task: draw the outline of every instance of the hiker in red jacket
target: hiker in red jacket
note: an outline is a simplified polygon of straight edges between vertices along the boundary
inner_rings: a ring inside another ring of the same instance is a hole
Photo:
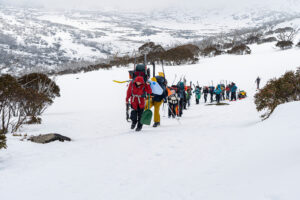
[[[152,92],[149,82],[145,83],[143,77],[139,76],[134,79],[134,81],[130,83],[127,92],[126,100],[126,104],[130,103],[129,102],[129,99],[131,99],[131,106],[132,108],[131,117],[130,117],[132,121],[131,129],[133,129],[137,126],[136,131],[141,131],[143,125],[140,122],[145,106],[145,100],[146,96],[144,94],[146,93],[150,95]]]

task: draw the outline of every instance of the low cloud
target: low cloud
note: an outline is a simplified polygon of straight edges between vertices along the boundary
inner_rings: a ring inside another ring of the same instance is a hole
[[[40,7],[54,9],[80,9],[78,10],[92,9],[96,10],[106,8],[113,8],[123,10],[132,10],[136,11],[138,10],[145,11],[143,10],[163,9],[171,7],[190,8],[199,9],[200,12],[202,8],[203,9],[210,9],[226,7],[235,8],[256,5],[254,4],[261,5],[271,7],[275,5],[278,5],[296,2],[295,0],[263,0],[265,1],[257,0],[228,0],[224,1],[216,0],[184,0],[186,1],[178,0],[127,0],[76,0],[0,0],[0,3],[4,4],[15,5],[30,7]]]

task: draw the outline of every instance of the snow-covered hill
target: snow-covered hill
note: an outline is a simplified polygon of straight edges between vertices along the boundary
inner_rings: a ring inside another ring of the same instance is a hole
[[[124,80],[128,78],[128,69],[124,68],[58,77],[57,81],[61,88],[62,95],[44,115],[42,125],[25,126],[21,133],[35,134],[55,132],[71,137],[73,141],[69,143],[54,143],[42,145],[19,141],[17,137],[8,137],[8,150],[0,150],[0,190],[1,198],[7,200],[23,199],[40,200],[67,199],[80,200],[85,199],[94,200],[98,199],[113,200],[125,199],[132,200],[175,200],[179,199],[192,200],[200,199],[215,200],[298,200],[300,196],[298,187],[300,178],[299,114],[300,103],[296,102],[280,106],[269,120],[261,122],[253,101],[255,90],[255,77],[261,76],[264,84],[268,79],[282,75],[286,70],[293,70],[300,65],[298,58],[300,50],[296,48],[284,51],[274,50],[274,44],[252,45],[253,54],[245,56],[224,55],[201,60],[199,64],[187,66],[166,67],[167,80],[172,83],[175,76],[186,75],[187,80],[198,81],[202,85],[223,80],[235,81],[238,87],[247,91],[249,96],[247,99],[235,102],[229,102],[229,106],[206,106],[202,101],[198,106],[193,102],[189,110],[185,111],[182,119],[178,121],[162,117],[162,126],[156,129],[146,126],[140,134],[129,130],[130,125],[125,120],[125,97],[126,85],[113,83],[111,79]],[[164,117],[167,111],[166,107],[161,112]]]
[[[217,9],[213,10],[199,9],[187,9],[172,8],[150,12],[124,12],[112,10],[92,11],[48,11],[40,9],[0,6],[0,70],[5,67],[13,73],[14,70],[28,68],[52,68],[72,61],[79,62],[83,60],[88,61],[96,61],[114,55],[132,54],[133,50],[136,49],[147,41],[153,41],[166,47],[176,44],[190,42],[221,33],[226,33],[236,29],[248,28],[261,26],[267,23],[271,23],[275,25],[282,22],[288,23],[292,20],[299,17],[300,15],[297,9],[287,11],[284,9],[278,11],[270,9],[253,7],[240,10],[225,10]]]

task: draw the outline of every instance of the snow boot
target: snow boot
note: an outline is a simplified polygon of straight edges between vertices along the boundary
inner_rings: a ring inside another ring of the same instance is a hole
[[[136,123],[132,123],[131,125],[131,129],[135,129],[136,125]]]
[[[136,132],[140,132],[142,130],[142,126],[138,126],[135,130]]]
[[[155,122],[153,126],[153,127],[157,127],[160,126],[160,122]]]

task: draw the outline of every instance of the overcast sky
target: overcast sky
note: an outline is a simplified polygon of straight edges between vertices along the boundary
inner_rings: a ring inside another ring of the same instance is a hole
[[[205,8],[219,8],[226,5],[228,7],[238,7],[256,4],[262,4],[271,6],[275,4],[277,5],[286,2],[299,2],[300,0],[0,0],[0,3],[5,4],[14,4],[27,6],[31,7],[40,6],[47,8],[74,9],[100,9],[106,7],[128,10],[147,10],[163,8],[170,7],[180,7]]]

